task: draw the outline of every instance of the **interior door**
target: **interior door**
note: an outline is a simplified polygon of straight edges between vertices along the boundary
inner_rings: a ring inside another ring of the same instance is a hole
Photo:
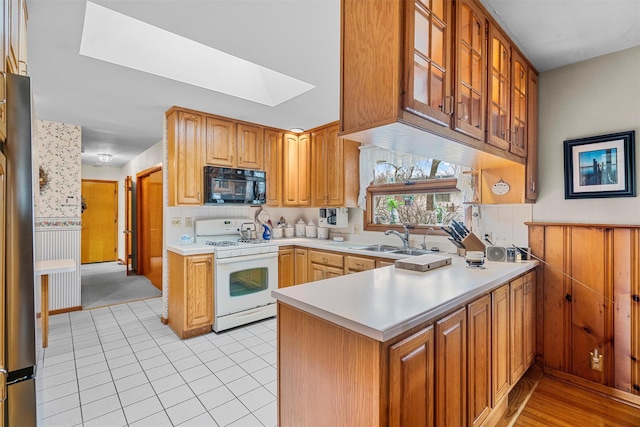
[[[5,156],[0,151],[0,199],[2,202],[0,210],[0,229],[2,233],[0,237],[0,427],[4,427],[5,423],[6,409],[5,411],[6,385],[5,345],[5,326],[4,322],[5,316],[5,302],[4,298],[5,292],[5,232],[5,194],[6,182],[5,178],[6,162]]]
[[[161,168],[154,168],[150,170],[144,171],[137,175],[137,193],[138,201],[137,205],[138,219],[137,227],[138,233],[138,273],[146,276],[157,289],[162,289],[162,265],[163,225],[162,172]]]
[[[82,214],[81,253],[81,264],[112,261],[117,261],[117,218],[118,214],[117,189],[117,181],[82,180],[82,193],[87,207]]]
[[[133,225],[132,220],[132,176],[126,176],[124,185],[125,195],[124,201],[125,203],[125,224],[123,234],[124,232],[124,259],[126,266],[127,275],[129,275],[133,272],[132,257],[132,229]]]

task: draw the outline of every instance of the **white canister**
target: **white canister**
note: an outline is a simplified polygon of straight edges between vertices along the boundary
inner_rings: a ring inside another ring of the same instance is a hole
[[[305,237],[305,229],[306,225],[302,219],[300,219],[295,225],[295,236],[298,237]]]
[[[316,238],[317,236],[317,227],[313,222],[312,220],[306,225],[305,230],[305,236],[309,238]]]
[[[294,237],[294,227],[290,224],[286,224],[286,225],[284,228],[284,237],[286,238],[290,238]]]
[[[283,236],[283,228],[279,226],[272,229],[272,238],[276,239],[284,237]]]
[[[329,231],[328,227],[317,227],[317,237],[320,239],[328,239],[329,237]]]

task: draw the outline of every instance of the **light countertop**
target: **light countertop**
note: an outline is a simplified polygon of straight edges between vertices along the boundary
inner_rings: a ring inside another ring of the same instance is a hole
[[[432,320],[450,310],[467,303],[538,266],[538,261],[504,262],[485,262],[486,269],[468,269],[463,257],[449,255],[453,264],[425,272],[408,271],[391,266],[280,289],[272,291],[272,296],[279,301],[376,340],[384,342],[422,323]]]
[[[282,238],[280,239],[272,239],[271,242],[280,246],[298,246],[302,247],[340,252],[347,254],[363,255],[378,258],[401,259],[406,258],[406,255],[378,252],[359,249],[370,244],[349,241],[339,242],[327,239],[301,238]],[[167,250],[184,256],[214,253],[214,247],[209,245],[201,244],[168,244],[166,246]],[[441,253],[444,255],[452,257],[456,255]]]
[[[51,260],[35,261],[34,269],[36,274],[42,275],[49,274],[57,273],[72,272],[76,270],[76,265],[74,259],[59,259],[55,260]]]

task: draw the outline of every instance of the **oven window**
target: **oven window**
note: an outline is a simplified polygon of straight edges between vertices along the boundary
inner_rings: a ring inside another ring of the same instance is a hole
[[[268,287],[268,270],[265,266],[261,268],[255,268],[234,272],[230,274],[230,297],[237,297],[251,294],[266,290]]]

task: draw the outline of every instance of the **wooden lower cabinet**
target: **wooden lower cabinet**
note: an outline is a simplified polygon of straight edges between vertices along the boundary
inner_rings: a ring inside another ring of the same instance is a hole
[[[374,269],[376,268],[376,259],[362,257],[351,255],[344,255],[344,273],[349,274]]]
[[[389,352],[389,427],[414,426],[434,426],[434,382],[434,326],[428,326],[411,336],[390,347]]]
[[[536,294],[536,282],[537,278],[536,271],[534,270],[524,275],[524,310],[523,331],[524,341],[525,365],[529,366],[534,362],[536,353]]]
[[[395,261],[394,260],[378,259],[375,262],[376,268],[379,268],[389,266],[393,266],[395,265]]]
[[[436,426],[466,426],[467,414],[466,404],[467,400],[467,343],[466,320],[466,309],[464,307],[436,323],[436,393],[435,397],[436,405]]]
[[[468,365],[468,426],[478,426],[482,424],[489,414],[492,408],[491,389],[491,326],[492,322],[491,311],[491,295],[486,295],[467,306],[468,337],[467,349]]]
[[[308,281],[308,250],[304,248],[297,248],[297,246],[294,250],[295,263],[294,284],[297,285],[309,282]]]
[[[308,253],[309,257],[308,272],[308,277],[309,281],[316,281],[344,275],[344,255],[330,252],[315,250],[309,250]]]
[[[525,370],[525,352],[524,317],[525,313],[524,304],[524,280],[522,276],[510,283],[510,314],[509,318],[510,364],[510,383],[515,383]]]
[[[278,364],[288,368],[278,370],[278,425],[283,427],[308,425],[321,426],[464,426],[495,425],[508,405],[508,393],[514,384],[510,384],[509,309],[510,287],[508,283],[435,321],[428,321],[385,342],[375,340],[280,302],[278,306]],[[535,275],[530,273],[522,279],[526,285]]]
[[[491,293],[492,302],[492,406],[497,406],[500,400],[505,396],[509,389],[510,381],[509,335],[509,305],[510,289],[508,284],[506,284]]]
[[[173,252],[168,251],[169,271],[168,324],[175,333],[182,338],[186,338],[196,335],[210,332],[213,322],[213,254],[202,255],[182,256]]]
[[[293,247],[279,247],[278,268],[278,288],[281,288],[295,285],[295,251]]]

